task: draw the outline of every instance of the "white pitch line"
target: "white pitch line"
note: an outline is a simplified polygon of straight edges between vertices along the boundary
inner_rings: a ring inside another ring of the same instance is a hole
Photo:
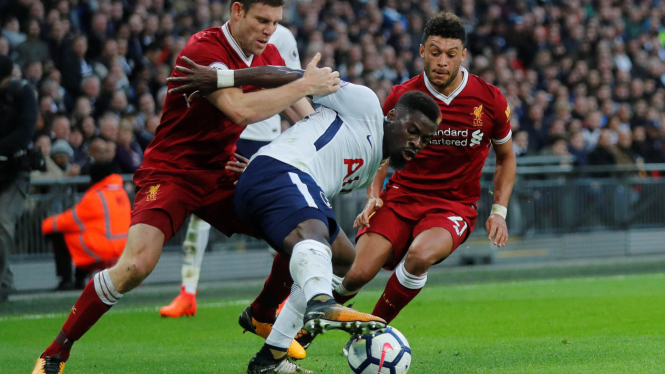
[[[45,314],[31,314],[11,316],[4,317],[0,317],[0,322],[7,322],[31,320],[53,319],[58,318],[66,318],[70,313],[47,313]],[[109,311],[109,314],[120,314],[143,313],[151,313],[159,311],[160,307],[153,306],[151,307],[123,308]],[[236,300],[238,301],[224,302],[202,303],[196,305],[198,309],[217,308],[221,307],[241,305],[248,305],[252,300]]]

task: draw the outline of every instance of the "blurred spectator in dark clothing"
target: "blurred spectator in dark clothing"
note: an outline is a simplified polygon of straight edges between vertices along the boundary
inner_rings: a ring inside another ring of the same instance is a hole
[[[87,151],[82,132],[80,128],[75,126],[72,129],[69,136],[69,143],[73,150],[73,157],[71,162],[80,166],[86,161],[89,156]]]
[[[139,129],[143,129],[144,128],[148,118],[156,114],[155,111],[155,101],[153,97],[150,93],[145,93],[139,97],[139,112],[136,117]]]
[[[613,147],[611,141],[611,134],[609,130],[601,130],[596,147],[593,151],[589,153],[589,165],[612,165],[616,164],[616,159],[614,153]]]
[[[93,110],[90,98],[86,96],[79,96],[76,100],[71,116],[73,122],[76,123],[80,122],[82,119],[92,116]]]
[[[517,157],[527,156],[529,152],[529,132],[521,130],[515,133],[514,137],[513,146],[514,152]]]
[[[143,151],[134,138],[134,129],[132,124],[126,120],[122,120],[119,127],[118,132],[116,150],[116,155],[114,161],[120,168],[121,173],[133,173],[141,166],[143,155]]]
[[[59,140],[63,140],[68,141],[71,130],[70,120],[66,116],[59,115],[53,121],[53,141]]]
[[[92,67],[86,59],[86,55],[88,48],[88,41],[86,35],[77,35],[71,43],[71,51],[66,56],[64,66],[60,69],[62,73],[64,86],[72,95],[79,95],[81,92],[81,85],[84,78],[90,76],[93,72]]]
[[[547,143],[547,130],[544,126],[543,121],[543,108],[538,105],[532,105],[528,111],[528,115],[524,117],[519,128],[529,133],[529,147],[533,150],[538,150],[544,147]]]
[[[28,33],[26,41],[17,46],[15,50],[16,54],[15,62],[21,66],[25,66],[30,63],[37,62],[45,63],[50,58],[48,45],[40,39],[40,25],[38,21],[33,19],[29,22]]]
[[[88,37],[89,47],[86,54],[86,59],[89,61],[95,61],[100,57],[106,41],[109,35],[108,31],[109,31],[108,19],[106,15],[102,13],[96,13],[92,19],[91,28],[88,33]]]
[[[584,136],[583,133],[578,131],[572,134],[569,143],[568,148],[568,152],[576,158],[574,164],[578,166],[583,166],[588,164],[588,153],[586,149]]]
[[[99,128],[100,136],[108,141],[116,142],[118,137],[119,123],[119,118],[117,115],[110,112],[108,112],[99,120]]]
[[[94,117],[88,116],[79,121],[78,127],[81,128],[85,143],[89,143],[92,138],[99,135],[99,130],[95,124]]]
[[[632,133],[628,130],[621,130],[618,135],[618,141],[616,146],[612,148],[615,158],[617,165],[634,165],[636,162],[636,156],[632,150]]]
[[[644,127],[639,126],[632,129],[632,139],[633,141],[631,147],[633,153],[638,157],[642,158],[646,162],[653,162],[653,158],[655,150],[652,142],[647,141],[646,132]]]
[[[88,152],[89,157],[86,160],[81,166],[81,175],[89,175],[92,165],[96,162],[100,160],[105,161],[109,161],[110,155],[110,151],[109,147],[107,143],[103,138],[99,137],[94,137],[89,141]]]

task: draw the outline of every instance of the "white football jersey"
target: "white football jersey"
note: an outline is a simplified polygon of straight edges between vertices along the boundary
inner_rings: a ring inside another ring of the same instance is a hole
[[[380,165],[382,157],[383,131],[384,118],[378,96],[370,89],[364,86],[341,82],[339,91],[323,96],[314,96],[314,102],[322,105],[316,112],[299,122],[283,133],[270,144],[260,149],[254,157],[261,155],[268,156],[288,164],[310,175],[322,189],[329,199],[340,193],[367,187],[371,184]]]
[[[287,67],[294,69],[301,69],[301,65],[297,45],[295,38],[289,29],[279,24],[278,23],[276,30],[268,41],[276,46]],[[240,135],[240,139],[256,141],[271,141],[278,137],[281,132],[281,122],[279,114],[267,119],[247,126]]]

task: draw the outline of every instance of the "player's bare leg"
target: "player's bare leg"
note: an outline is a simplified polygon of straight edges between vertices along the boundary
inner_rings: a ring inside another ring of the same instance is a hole
[[[183,316],[191,316],[195,315],[197,309],[196,300],[197,289],[199,280],[203,257],[208,243],[211,227],[208,223],[194,215],[192,215],[188,226],[185,240],[183,244],[182,282],[180,294],[168,305],[161,308],[159,312],[162,317],[168,317],[175,318]]]
[[[332,297],[332,250],[328,244],[328,227],[319,219],[311,219],[301,223],[283,240],[286,253],[291,252],[290,271],[294,280],[294,285],[291,296],[287,302],[283,311],[279,316],[272,331],[261,350],[251,360],[248,367],[248,373],[257,373],[273,370],[284,361],[288,345],[304,324],[310,332],[318,333],[333,329],[340,329],[350,332],[369,330],[378,330],[386,326],[382,320],[337,304]]]
[[[158,228],[145,224],[136,224],[129,228],[127,243],[124,251],[117,264],[113,267],[97,274],[89,282],[76,302],[57,337],[38,359],[32,374],[60,374],[64,369],[65,362],[68,360],[73,343],[82,337],[124,294],[137,286],[152,272],[160,257],[164,241],[164,235]]]
[[[359,237],[356,247],[356,258],[341,284],[335,288],[333,294],[336,300],[340,303],[344,303],[356,296],[362,287],[373,279],[378,273],[386,262],[392,258],[393,254],[392,243],[382,235],[374,232],[367,232]]]
[[[451,253],[454,246],[453,237],[447,229],[439,227],[434,227],[420,233],[414,240],[409,248],[405,259],[395,269],[387,284],[384,292],[375,307],[372,313],[383,318],[390,323],[399,313],[420,291],[426,283],[428,269],[433,265],[447,258]]]

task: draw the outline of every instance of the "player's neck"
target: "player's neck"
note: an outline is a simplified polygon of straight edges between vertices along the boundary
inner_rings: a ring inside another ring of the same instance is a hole
[[[434,85],[430,80],[430,85],[438,92],[445,96],[449,96],[461,85],[464,78],[464,71],[460,69],[454,80],[449,85],[445,86],[440,86]]]
[[[246,58],[250,58],[253,54],[251,52],[247,52],[246,48],[237,36],[238,34],[237,27],[237,23],[232,21],[229,21],[229,26],[228,28],[232,38],[234,39],[242,51]]]

